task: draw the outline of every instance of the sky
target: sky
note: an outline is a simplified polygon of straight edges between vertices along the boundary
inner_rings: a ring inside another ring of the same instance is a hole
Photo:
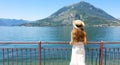
[[[45,18],[49,16],[60,9],[61,8],[65,6],[67,6],[80,2],[81,0],[0,0],[0,18],[16,19],[22,19],[32,21],[41,19]],[[83,1],[87,2],[93,5],[98,8],[99,8],[103,10],[109,14],[116,18],[120,18],[120,0],[82,0]]]

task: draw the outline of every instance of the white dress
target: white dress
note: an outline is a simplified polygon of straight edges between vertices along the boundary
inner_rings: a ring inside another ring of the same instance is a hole
[[[85,56],[84,43],[82,42],[77,42],[79,43],[75,43],[72,48],[72,52],[70,65],[85,65]]]

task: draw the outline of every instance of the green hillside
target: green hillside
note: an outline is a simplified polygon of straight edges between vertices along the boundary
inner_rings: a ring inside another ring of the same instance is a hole
[[[81,16],[83,18],[81,19],[85,22],[86,26],[116,26],[120,24],[119,22],[120,21],[110,15],[106,13],[106,12],[101,9],[97,8],[90,4],[86,2],[83,1],[75,4],[69,5],[71,6],[66,6],[60,9],[56,12],[54,13],[50,16],[44,19],[38,20],[37,21],[25,24],[22,25],[27,26],[59,26],[72,25],[72,21],[76,19],[80,19]]]

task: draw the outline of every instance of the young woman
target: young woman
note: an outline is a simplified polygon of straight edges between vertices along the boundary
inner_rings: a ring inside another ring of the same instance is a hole
[[[74,20],[73,23],[73,28],[71,32],[71,38],[70,45],[72,45],[72,52],[70,65],[85,65],[85,53],[84,44],[86,44],[87,43],[86,32],[85,33],[83,26],[84,28],[84,22],[83,22],[80,20]]]

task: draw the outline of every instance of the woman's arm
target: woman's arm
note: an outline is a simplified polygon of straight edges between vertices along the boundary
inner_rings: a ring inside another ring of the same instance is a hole
[[[84,43],[86,46],[87,43],[87,39],[85,31],[84,33]]]
[[[70,45],[73,45],[73,36],[71,31],[71,38]]]
[[[74,30],[72,30],[71,33],[71,38],[70,45],[73,45],[74,43],[74,39],[73,39],[75,35],[74,34]]]

